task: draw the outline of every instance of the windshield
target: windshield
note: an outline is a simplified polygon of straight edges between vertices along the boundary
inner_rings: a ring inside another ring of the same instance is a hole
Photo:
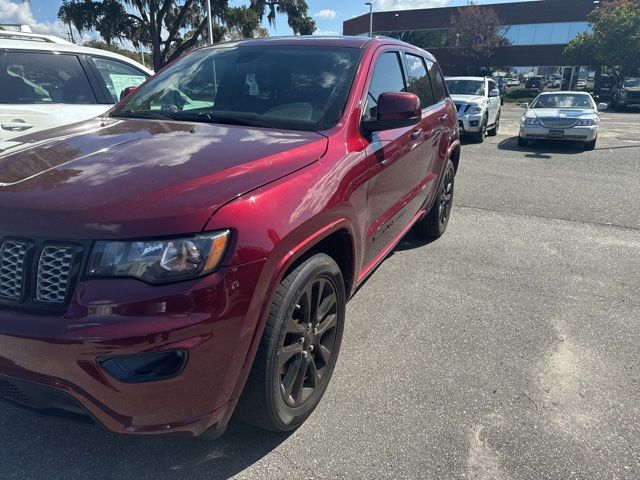
[[[578,94],[547,94],[539,96],[532,104],[530,108],[567,108],[590,109],[595,109],[595,106],[588,95]]]
[[[302,130],[324,130],[334,125],[341,117],[361,53],[360,49],[291,46],[273,47],[234,47],[198,50],[164,70],[133,94],[130,99],[115,109],[110,115],[116,117],[154,118]]]
[[[625,80],[623,86],[626,87],[640,87],[640,78],[632,78]]]
[[[484,89],[484,80],[446,80],[447,85],[449,90],[451,94],[468,95],[482,96],[485,94]]]

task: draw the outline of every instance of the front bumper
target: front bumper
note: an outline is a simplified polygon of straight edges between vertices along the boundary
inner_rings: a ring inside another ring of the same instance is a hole
[[[596,139],[598,130],[598,126],[575,127],[563,129],[552,129],[544,127],[540,125],[521,125],[519,135],[522,138],[528,140],[556,140],[579,141],[588,142]]]
[[[468,115],[463,115],[458,117],[458,123],[461,136],[467,133],[475,133],[480,132],[482,126],[483,114],[482,113],[478,114]]]
[[[0,312],[0,398],[39,410],[57,410],[74,414],[85,413],[108,430],[123,434],[164,434],[197,435],[213,425],[224,429],[235,403],[233,396],[255,331],[259,312],[252,300],[265,261],[258,261],[244,266],[223,268],[213,274],[196,280],[161,286],[150,286],[130,279],[88,280],[79,282],[69,308],[64,315],[19,312],[3,308]],[[175,376],[159,380],[134,383],[118,380],[100,363],[106,358],[166,351],[183,351],[188,353],[186,362]]]

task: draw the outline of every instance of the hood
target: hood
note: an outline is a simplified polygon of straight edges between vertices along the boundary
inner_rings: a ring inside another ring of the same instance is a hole
[[[555,118],[590,118],[598,115],[595,111],[591,110],[583,109],[552,108],[551,108],[538,108],[534,109],[529,109],[525,114],[526,117],[535,118],[537,117],[542,118],[546,118],[550,117]]]
[[[452,94],[451,97],[455,103],[478,104],[480,104],[487,101],[486,97],[480,96],[472,95]]]
[[[13,235],[66,239],[97,239],[145,237],[199,232],[218,208],[235,197],[287,175],[319,159],[326,150],[328,139],[317,133],[219,125],[132,119],[111,119],[104,123],[97,119],[86,122],[17,138],[13,141],[0,143],[0,236]]]

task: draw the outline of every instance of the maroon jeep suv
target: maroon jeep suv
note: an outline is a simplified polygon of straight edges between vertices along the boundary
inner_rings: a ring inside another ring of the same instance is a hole
[[[456,112],[435,59],[427,52],[393,39],[352,37],[300,37],[242,41],[199,49],[179,59],[125,98],[104,117],[0,143],[0,398],[32,409],[87,415],[110,431],[127,434],[219,435],[233,415],[266,429],[284,431],[298,427],[317,406],[330,380],[341,344],[347,300],[410,229],[432,238],[442,235],[450,218],[455,175],[460,156]]]

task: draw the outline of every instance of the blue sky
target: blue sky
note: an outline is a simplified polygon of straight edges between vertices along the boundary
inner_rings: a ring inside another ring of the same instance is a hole
[[[0,0],[0,23],[18,22],[20,20],[33,20],[37,26],[36,30],[54,33],[56,28],[56,14],[63,0],[31,0],[31,8],[29,13],[27,7],[23,5],[21,0]],[[315,18],[319,34],[342,34],[342,21],[368,12],[368,7],[364,5],[364,1],[354,0],[307,0],[310,8],[310,14]],[[374,0],[374,11],[445,6],[465,5],[467,0]],[[291,33],[284,17],[278,17],[275,28],[270,28],[271,35],[286,35]],[[508,3],[516,0],[481,0],[477,3]],[[247,5],[249,0],[230,0],[231,5]]]

